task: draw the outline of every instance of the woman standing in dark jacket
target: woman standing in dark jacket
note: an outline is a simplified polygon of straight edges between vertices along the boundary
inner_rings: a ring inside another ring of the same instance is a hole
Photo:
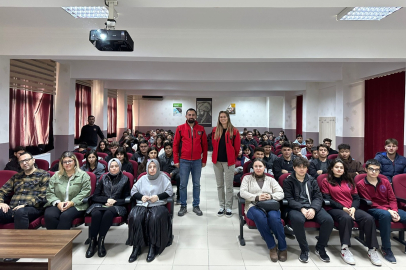
[[[341,244],[341,258],[347,263],[351,265],[356,264],[352,254],[349,249],[351,236],[354,225],[353,219],[358,223],[359,229],[364,231],[365,235],[365,240],[368,247],[368,256],[372,263],[379,266],[382,265],[376,250],[379,246],[377,239],[375,222],[373,217],[359,208],[360,200],[355,184],[352,178],[348,176],[347,168],[346,167],[341,159],[335,159],[330,165],[328,169],[328,176],[323,181],[321,189],[324,198],[330,200],[331,209],[327,211],[339,225],[338,226]]]
[[[217,214],[219,216],[227,215],[225,217],[232,217],[233,193],[233,186],[235,163],[240,150],[240,135],[238,131],[231,123],[229,113],[226,111],[220,111],[218,118],[217,127],[213,128],[212,137],[212,143],[213,147],[212,160],[217,183],[218,196],[220,208]]]
[[[92,220],[89,228],[91,241],[88,249],[86,253],[86,259],[91,257],[95,254],[96,244],[98,247],[98,256],[103,258],[106,254],[106,250],[104,246],[104,239],[112,223],[114,217],[119,216],[124,216],[127,214],[127,210],[125,206],[125,199],[130,196],[130,185],[128,177],[123,174],[121,170],[121,163],[118,159],[114,158],[109,161],[108,165],[109,173],[103,176],[98,183],[92,198],[93,204],[87,209],[87,214],[91,214]]]

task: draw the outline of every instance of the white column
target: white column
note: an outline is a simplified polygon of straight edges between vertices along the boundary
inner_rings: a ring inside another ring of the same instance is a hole
[[[55,100],[55,119],[54,124],[55,154],[57,159],[65,150],[73,150],[74,146],[75,117],[75,79],[70,78],[70,65],[57,63],[56,93]]]
[[[10,59],[6,57],[0,57],[0,93],[1,97],[0,102],[0,114],[2,118],[0,122],[0,168],[4,168],[9,158],[9,110],[10,76]]]
[[[121,138],[122,132],[124,132],[127,128],[127,95],[125,90],[118,90],[117,93],[118,94],[117,101],[117,138]]]
[[[107,88],[104,88],[104,81],[100,80],[93,80],[92,95],[92,99],[91,114],[95,116],[96,123],[95,124],[99,126],[106,138],[107,138],[107,92]]]

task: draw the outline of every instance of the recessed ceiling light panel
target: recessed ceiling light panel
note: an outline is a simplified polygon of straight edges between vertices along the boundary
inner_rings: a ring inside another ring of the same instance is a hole
[[[384,18],[398,10],[402,8],[400,7],[350,7],[345,9],[337,15],[337,20],[355,20],[359,21],[366,20],[380,20]]]
[[[62,7],[65,11],[72,15],[75,18],[108,18],[108,13],[109,15],[108,9],[104,6],[83,7],[77,7]]]

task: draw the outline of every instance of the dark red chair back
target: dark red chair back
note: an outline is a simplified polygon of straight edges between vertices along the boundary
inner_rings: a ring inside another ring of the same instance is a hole
[[[275,151],[275,155],[277,155],[281,154],[282,149],[280,147],[278,150],[278,147]]]
[[[275,149],[275,150],[282,149],[282,145],[277,145]]]
[[[99,160],[97,161],[105,166],[105,172],[108,172],[108,163],[104,160]]]
[[[327,177],[327,174],[322,174],[317,177],[317,182],[320,189],[321,189],[322,184],[324,179],[328,178]]]
[[[134,183],[134,177],[131,173],[125,172],[123,172],[124,175],[128,177],[130,184],[130,188],[132,188]]]
[[[127,153],[128,159],[130,160],[133,154],[129,153]]]
[[[290,176],[291,173],[284,173],[286,174],[282,174],[279,178],[278,181],[280,186],[283,187],[283,181],[289,176]]]
[[[255,147],[254,145],[249,145],[250,148],[252,153],[254,153]]]
[[[83,162],[82,162],[84,158],[84,155],[80,153],[76,152],[73,152],[74,154],[77,158],[81,167],[83,164]]]
[[[58,159],[54,161],[53,161],[50,168],[52,168],[55,164],[59,163],[59,159]]]
[[[398,198],[406,199],[406,174],[398,174],[400,175],[395,175],[392,179],[392,183],[395,196]],[[399,209],[405,210],[405,203],[400,202],[398,203]]]
[[[0,170],[0,187],[1,187],[14,175],[18,173],[16,171],[4,170]]]
[[[143,176],[147,174],[148,173],[145,172],[141,173],[139,176],[138,174],[137,181]]]
[[[43,170],[48,171],[49,169],[49,162],[47,160],[39,159],[35,159],[35,163],[37,164],[38,168]]]
[[[305,145],[300,145],[301,148],[305,148],[307,146]]]
[[[133,173],[135,179],[136,178],[138,173],[138,164],[137,162],[133,160],[129,160],[129,161],[132,165],[133,169]]]
[[[305,155],[308,160],[310,160],[312,156],[312,154],[307,154]]]
[[[275,178],[274,175],[273,175],[269,173],[266,173],[264,174],[273,178]]]
[[[249,167],[252,162],[251,160],[246,162],[245,162],[243,166],[243,174],[249,173]]]
[[[355,184],[356,184],[367,176],[367,174],[358,174],[360,175],[356,175],[354,179]],[[386,176],[381,174],[378,175],[379,178],[383,178],[388,180]]]
[[[107,153],[99,152],[97,152],[98,157],[100,157],[104,159],[106,159],[104,158],[108,156],[108,154]]]
[[[85,172],[90,176],[91,186],[91,194],[93,194],[94,193],[97,181],[96,175],[94,173],[90,172]]]
[[[366,164],[365,162],[362,166],[365,170],[366,168]]]
[[[241,177],[241,183],[243,179],[245,176],[252,174],[248,172],[249,173],[244,173]]]
[[[333,160],[337,158],[338,156],[338,154],[332,154],[328,156],[328,159]]]
[[[50,174],[50,178],[51,177],[57,172],[49,171],[47,172]]]

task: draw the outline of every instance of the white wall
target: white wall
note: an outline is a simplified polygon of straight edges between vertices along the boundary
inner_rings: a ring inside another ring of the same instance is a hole
[[[319,93],[318,112],[318,116],[321,117],[336,117],[336,85],[334,84],[320,84]]]
[[[278,128],[278,129],[283,127],[284,104],[284,96],[271,96],[273,97],[269,97],[269,128]]]
[[[0,143],[9,143],[9,104],[10,72],[10,59],[5,57],[0,57],[0,92],[2,96],[0,100],[0,112],[2,117],[2,121],[0,121]],[[7,157],[8,153],[3,156]]]
[[[296,94],[294,93],[286,92],[285,95],[285,108],[284,113],[285,111],[285,116],[284,118],[285,120],[283,128],[285,129],[289,129],[296,130]]]
[[[343,103],[343,113],[344,117],[343,120],[343,137],[364,137],[365,106],[365,85],[364,81],[363,81],[349,85],[348,91],[345,91]]]

